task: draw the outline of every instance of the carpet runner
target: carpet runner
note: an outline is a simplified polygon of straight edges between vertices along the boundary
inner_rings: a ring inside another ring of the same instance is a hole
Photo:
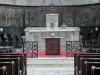
[[[81,52],[77,50],[60,50],[60,55],[47,55],[45,54],[45,50],[38,50],[38,52],[36,51],[29,50],[24,52],[25,53],[26,53],[28,57],[36,57],[34,56],[39,57],[50,57],[48,56],[53,57],[73,57],[74,55],[74,53],[86,53],[86,50],[81,51]],[[20,54],[23,53],[21,50],[16,50],[14,53]]]

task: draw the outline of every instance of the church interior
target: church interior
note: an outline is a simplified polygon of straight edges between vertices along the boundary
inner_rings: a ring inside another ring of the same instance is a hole
[[[100,0],[0,0],[0,75],[100,75]]]

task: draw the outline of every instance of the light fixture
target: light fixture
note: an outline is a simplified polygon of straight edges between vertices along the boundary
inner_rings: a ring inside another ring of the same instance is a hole
[[[91,29],[91,34],[93,32]]]
[[[95,30],[98,31],[98,27],[95,27]]]
[[[3,30],[3,28],[0,28],[1,33]]]

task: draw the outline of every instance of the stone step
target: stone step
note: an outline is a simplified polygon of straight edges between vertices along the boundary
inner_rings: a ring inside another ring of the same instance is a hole
[[[48,57],[50,58],[27,58],[27,64],[28,66],[39,67],[45,67],[43,66],[48,67],[52,67],[50,66],[55,67],[66,67],[67,66],[68,67],[69,66],[73,67],[74,65],[74,58],[73,57],[63,58],[59,58],[61,57],[57,58],[57,56],[55,59],[54,57],[52,58]]]
[[[54,68],[50,67],[37,67],[33,68],[35,67],[31,67],[26,69],[28,70],[27,75],[45,75],[43,74],[48,75],[74,75],[74,68],[70,67],[52,67]]]

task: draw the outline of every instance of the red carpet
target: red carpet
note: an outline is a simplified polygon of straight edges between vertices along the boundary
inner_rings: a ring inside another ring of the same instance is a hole
[[[50,57],[48,56],[53,57],[58,57],[56,56],[60,57],[64,56],[65,58],[65,56],[68,57],[73,57],[74,55],[74,53],[86,53],[86,50],[84,50],[81,52],[77,50],[66,50],[68,51],[64,50],[60,50],[60,55],[47,55],[45,54],[45,50],[38,50],[38,56],[41,57]],[[28,51],[23,52],[26,53],[28,57],[34,57],[32,56],[37,57],[37,51],[33,51],[32,53],[32,50],[28,50]],[[19,54],[24,53],[20,50],[15,51],[17,52],[13,52]]]
[[[42,57],[47,56],[66,56],[66,50],[62,50],[60,51],[60,55],[46,55],[44,50],[39,50],[38,55],[40,57],[44,56]]]

